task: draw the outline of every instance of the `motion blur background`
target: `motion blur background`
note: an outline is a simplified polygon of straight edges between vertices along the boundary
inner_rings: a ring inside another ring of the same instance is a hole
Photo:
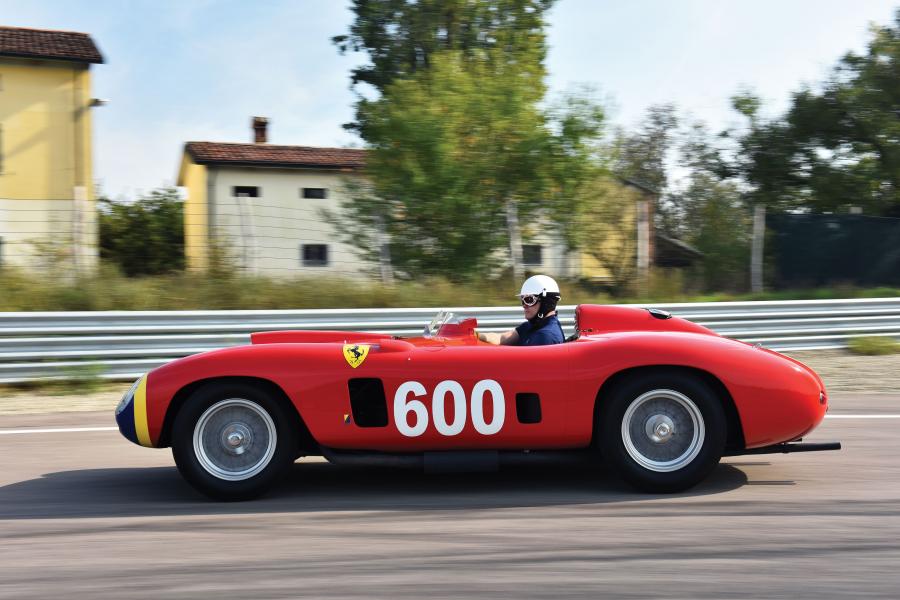
[[[3,2],[0,32],[0,310],[283,308],[508,304],[522,276],[546,272],[562,281],[564,302],[894,296],[900,283],[900,88],[900,16],[892,2],[593,2],[573,0],[483,0],[230,3]]]

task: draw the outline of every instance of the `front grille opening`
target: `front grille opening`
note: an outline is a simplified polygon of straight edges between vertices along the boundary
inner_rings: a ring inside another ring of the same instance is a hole
[[[387,427],[388,419],[385,394],[382,380],[377,378],[356,378],[348,380],[348,384],[353,420],[358,427]]]

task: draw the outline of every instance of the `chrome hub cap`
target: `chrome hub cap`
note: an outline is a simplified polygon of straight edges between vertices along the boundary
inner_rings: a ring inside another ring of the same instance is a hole
[[[674,432],[674,423],[671,418],[663,414],[658,414],[650,417],[646,423],[645,430],[648,437],[655,443],[664,443],[670,440]]]
[[[243,399],[233,398],[218,402],[206,410],[198,420],[194,429],[193,442],[195,454],[202,468],[215,477],[229,481],[238,481],[248,479],[262,471],[271,461],[276,448],[277,436],[274,422],[266,411],[256,403]]]
[[[252,444],[252,435],[249,429],[242,423],[232,423],[223,430],[223,445],[225,449],[235,455],[243,454]]]
[[[631,458],[643,467],[656,472],[670,472],[683,468],[692,462],[700,452],[705,438],[705,427],[702,414],[696,404],[682,393],[672,390],[659,389],[644,393],[630,404],[623,417],[621,433],[625,449]]]

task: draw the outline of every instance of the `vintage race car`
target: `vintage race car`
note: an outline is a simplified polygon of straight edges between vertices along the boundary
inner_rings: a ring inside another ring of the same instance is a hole
[[[277,331],[251,334],[251,344],[207,352],[172,361],[140,377],[117,405],[116,418],[121,434],[134,443],[153,448],[171,447],[179,471],[194,487],[212,498],[231,500],[252,498],[270,488],[289,465],[301,456],[320,455],[335,463],[417,466],[433,470],[492,469],[515,457],[562,451],[586,451],[610,464],[631,485],[651,493],[683,491],[704,479],[724,455],[839,449],[840,443],[798,443],[821,422],[829,405],[824,383],[812,369],[782,354],[720,336],[701,326],[659,310],[583,304],[576,309],[576,333],[563,344],[533,347],[495,346],[477,341],[476,321],[441,312],[420,337],[402,339],[386,334],[337,331]]]

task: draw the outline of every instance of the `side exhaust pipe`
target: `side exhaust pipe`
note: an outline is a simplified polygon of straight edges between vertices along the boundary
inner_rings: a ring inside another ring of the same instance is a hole
[[[824,451],[841,450],[841,442],[804,443],[800,442],[787,442],[778,444],[756,448],[731,451],[732,452],[726,452],[725,456],[787,453]]]

